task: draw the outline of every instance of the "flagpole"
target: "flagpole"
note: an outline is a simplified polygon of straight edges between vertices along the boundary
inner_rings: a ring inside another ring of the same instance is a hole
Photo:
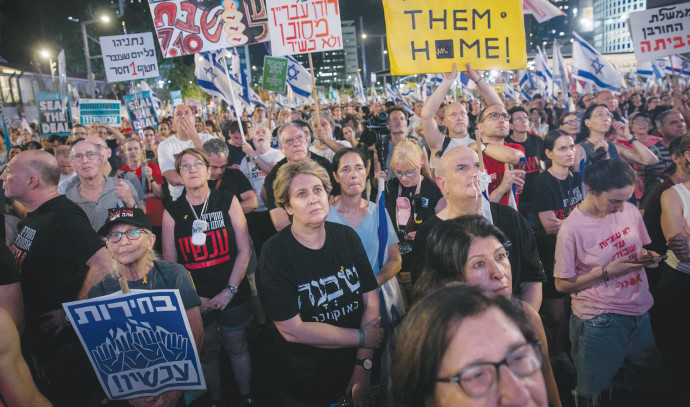
[[[315,77],[311,53],[308,53],[308,58],[311,75],[312,87],[312,96],[314,99],[316,107],[316,120],[320,119],[319,118],[319,107],[320,109],[319,103],[316,92],[315,81]]]
[[[230,89],[233,102],[235,106],[235,115],[237,119],[243,143],[246,141],[241,119],[241,113],[239,112],[239,108],[234,90],[227,66],[227,57],[223,57],[224,61],[225,69]]]

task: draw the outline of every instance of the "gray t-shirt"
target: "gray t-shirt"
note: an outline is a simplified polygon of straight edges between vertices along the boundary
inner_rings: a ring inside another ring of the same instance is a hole
[[[115,185],[117,184],[118,178],[108,177],[104,177],[106,181],[104,188],[97,202],[92,201],[85,198],[79,193],[78,188],[81,182],[78,182],[67,191],[65,196],[80,207],[86,214],[93,228],[97,231],[106,221],[108,217],[108,210],[113,208],[124,207],[123,202],[118,199],[114,192]],[[140,200],[134,187],[129,181],[123,180],[128,186],[135,202],[138,203]]]

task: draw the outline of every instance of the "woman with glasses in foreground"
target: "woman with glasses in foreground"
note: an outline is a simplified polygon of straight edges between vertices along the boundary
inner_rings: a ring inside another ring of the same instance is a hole
[[[523,311],[508,299],[479,287],[461,285],[438,289],[420,301],[407,315],[402,324],[393,360],[392,375],[396,406],[403,407],[488,406],[531,406],[546,407],[548,403],[544,379],[540,371],[542,360],[538,342]]]
[[[210,396],[213,404],[219,403],[221,398],[220,353],[223,346],[229,356],[242,400],[240,406],[253,405],[253,400],[249,397],[251,362],[244,329],[253,319],[249,285],[245,276],[251,253],[247,224],[239,201],[228,191],[210,189],[208,185],[210,159],[202,149],[190,148],[179,153],[175,160],[175,168],[184,186],[184,194],[168,206],[163,216],[163,258],[168,261],[181,263],[189,270],[201,300],[201,312],[205,329],[203,346],[200,357]]]
[[[112,211],[104,225],[97,232],[105,238],[107,247],[113,258],[113,266],[110,273],[90,290],[89,298],[103,296],[120,291],[119,279],[123,277],[127,280],[130,289],[150,290],[165,289],[178,289],[184,306],[197,348],[199,350],[203,339],[203,329],[199,306],[201,302],[187,270],[179,264],[159,260],[157,254],[153,249],[156,240],[150,221],[141,209],[121,208]],[[171,390],[154,397],[144,397],[128,400],[132,406],[174,406],[182,393],[181,391]]]

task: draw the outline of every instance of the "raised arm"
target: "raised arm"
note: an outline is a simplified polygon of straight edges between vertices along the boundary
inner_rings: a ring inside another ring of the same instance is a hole
[[[421,113],[421,118],[423,130],[423,134],[432,152],[438,151],[442,147],[444,136],[438,129],[438,125],[435,120],[434,116],[451,87],[457,76],[457,70],[455,62],[450,73],[444,73],[444,79],[435,90],[425,103]]]

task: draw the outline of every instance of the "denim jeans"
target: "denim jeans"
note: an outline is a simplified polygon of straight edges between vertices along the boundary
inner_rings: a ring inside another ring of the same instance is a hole
[[[649,312],[638,316],[629,316],[607,313],[585,320],[581,319],[573,314],[570,320],[570,333],[572,357],[577,371],[577,382],[576,393],[587,398],[594,398],[604,391],[609,389],[615,377],[617,383],[621,378],[623,386],[650,389],[658,389],[664,386],[664,375],[659,353],[656,347],[651,328]]]

